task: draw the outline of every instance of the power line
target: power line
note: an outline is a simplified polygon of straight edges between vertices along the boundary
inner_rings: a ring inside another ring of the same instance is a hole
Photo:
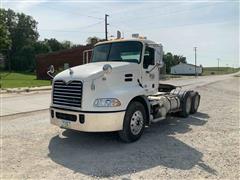
[[[102,21],[95,23],[85,26],[79,28],[84,28],[85,29],[96,25],[99,24],[103,23],[105,21]]]
[[[164,28],[179,27],[188,26],[197,25],[212,24],[219,24],[228,23],[232,23],[228,21],[223,21],[225,22],[209,22],[205,23],[207,22],[199,23],[189,23],[176,25],[170,26],[160,26],[162,25],[158,26],[154,26],[150,28]],[[142,28],[138,28],[138,30],[142,30],[146,28],[144,27]],[[129,32],[131,31],[127,31],[125,32]]]
[[[80,13],[76,12],[78,13],[72,11],[60,10],[59,9],[48,6],[45,6],[46,8],[56,10],[54,11],[64,12],[70,14],[74,14],[79,15],[90,18],[102,20],[105,18],[96,17],[91,15],[87,15]]]
[[[174,11],[169,13],[162,13],[159,15],[166,16],[176,14],[189,13],[187,12],[199,9],[206,8],[216,5],[217,4],[210,4],[212,5],[200,6],[193,8],[186,9]]]
[[[73,33],[101,33],[101,34],[105,32],[103,31],[85,31],[71,30],[68,31],[64,30],[46,30],[42,29],[44,30],[41,29],[41,31],[54,32],[59,33],[57,32],[62,33],[66,33],[64,32],[68,33],[66,32]]]
[[[213,6],[217,3],[205,6],[197,7],[189,9],[181,10],[174,11],[170,13],[161,13],[157,15],[151,15],[147,16],[139,17],[130,18],[130,21],[128,18],[128,22],[130,22],[135,19],[141,20],[145,18],[153,17],[153,16],[157,17],[162,16],[172,15],[174,14],[183,13],[197,9],[204,8],[212,6]],[[126,22],[124,21],[118,21],[118,22],[122,23],[120,22]],[[170,26],[166,26],[164,27],[168,27]],[[143,29],[146,27],[142,28]],[[188,25],[187,23],[186,25]],[[182,26],[181,24],[180,26]]]
[[[101,21],[96,23],[95,23],[80,27],[78,28],[80,29],[72,29],[66,30],[52,29],[45,29],[39,28],[39,30],[46,31],[61,32],[85,32],[81,30],[84,29],[86,29],[90,27],[95,26],[95,25],[103,23],[105,21]],[[26,27],[21,27],[17,26],[17,29],[29,29]],[[98,33],[100,33],[99,31]]]
[[[136,8],[135,6],[127,9],[125,9],[125,7],[123,12],[138,11],[140,8],[140,10],[143,9],[147,9],[145,6],[139,7]],[[169,7],[174,7],[176,6],[169,5],[168,6],[164,6],[158,7],[160,6],[151,7],[151,12],[153,9],[157,9],[161,8],[161,11],[163,9],[164,10]],[[121,17],[116,17],[115,15],[115,18],[114,15],[122,13],[122,11],[118,12],[116,12],[115,14],[115,12],[110,15],[113,16],[112,18],[114,19],[118,19],[122,17],[120,16]],[[125,13],[124,16],[125,18]]]

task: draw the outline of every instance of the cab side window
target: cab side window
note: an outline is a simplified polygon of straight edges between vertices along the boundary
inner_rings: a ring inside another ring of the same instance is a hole
[[[154,48],[148,47],[146,47],[144,55],[143,67],[146,69],[147,69],[149,65],[153,65],[155,64],[154,62],[155,52]]]

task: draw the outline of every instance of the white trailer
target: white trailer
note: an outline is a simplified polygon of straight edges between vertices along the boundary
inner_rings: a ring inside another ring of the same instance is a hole
[[[200,100],[200,96],[198,92],[192,91],[186,91],[171,85],[159,84],[159,70],[163,63],[162,61],[163,53],[162,45],[149,40],[139,38],[137,39],[120,39],[102,42],[95,45],[91,63],[86,64],[74,67],[64,71],[56,75],[53,80],[52,95],[52,101],[50,109],[51,119],[51,123],[62,128],[71,129],[87,132],[98,132],[117,131],[121,139],[126,142],[132,142],[138,140],[141,136],[145,127],[161,120],[165,119],[168,114],[177,113],[181,116],[186,117],[190,114],[196,112],[198,108]]]

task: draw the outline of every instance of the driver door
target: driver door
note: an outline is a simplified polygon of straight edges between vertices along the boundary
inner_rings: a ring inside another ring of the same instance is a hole
[[[155,67],[156,63],[155,58],[155,48],[147,46],[146,45],[145,49],[143,61],[142,76],[142,83],[143,87],[147,93],[148,94],[150,94],[155,93],[157,88],[158,88],[159,74],[158,67]]]

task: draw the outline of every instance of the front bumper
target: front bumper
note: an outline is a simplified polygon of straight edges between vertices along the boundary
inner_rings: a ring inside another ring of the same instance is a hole
[[[53,124],[60,127],[68,129],[72,129],[85,132],[104,132],[117,131],[122,130],[123,126],[123,122],[125,113],[125,111],[111,112],[85,112],[68,110],[51,107],[50,108],[50,118],[51,124]],[[64,115],[70,115],[76,117],[76,120],[66,120],[63,115],[62,117],[56,116],[60,113]]]

